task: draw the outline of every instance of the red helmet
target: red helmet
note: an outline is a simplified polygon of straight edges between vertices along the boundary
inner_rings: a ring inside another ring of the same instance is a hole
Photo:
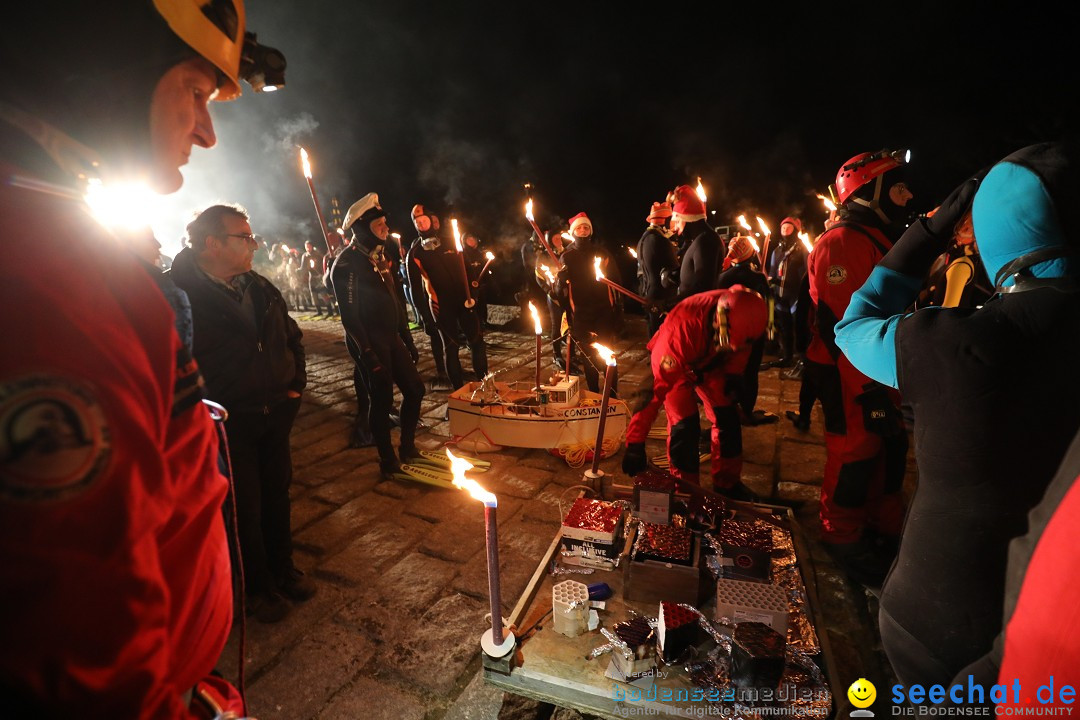
[[[718,294],[716,310],[717,347],[722,350],[727,349],[736,351],[747,342],[755,339],[765,332],[768,319],[768,306],[764,299],[756,292],[741,285],[734,285]]]
[[[851,158],[839,169],[836,177],[834,198],[838,205],[845,203],[855,191],[889,171],[908,163],[910,159],[910,150],[889,151],[884,149],[874,153],[862,153]]]

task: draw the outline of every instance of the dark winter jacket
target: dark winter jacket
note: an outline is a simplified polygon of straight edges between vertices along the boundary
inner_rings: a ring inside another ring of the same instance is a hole
[[[348,335],[361,351],[370,349],[373,342],[381,343],[394,336],[409,337],[408,346],[412,343],[404,310],[400,303],[390,264],[384,260],[377,261],[354,243],[344,250],[336,259],[330,273],[330,282],[339,306],[342,323]]]
[[[686,249],[683,255],[680,269],[678,297],[682,299],[698,293],[712,290],[719,270],[724,252],[723,244],[718,235],[703,219],[687,224],[680,236],[688,240],[685,245]]]
[[[651,226],[639,240],[637,248],[638,261],[641,272],[639,290],[641,295],[647,299],[660,303],[675,296],[674,289],[663,288],[661,281],[661,271],[666,270],[678,272],[679,264],[673,243],[656,228]]]
[[[243,295],[238,297],[206,275],[197,265],[195,252],[188,247],[177,255],[169,274],[174,283],[188,295],[192,312],[194,354],[205,380],[209,399],[222,404],[228,411],[267,411],[286,399],[289,391],[302,392],[307,380],[302,334],[296,322],[290,317],[280,292],[269,280],[252,271],[245,273]]]

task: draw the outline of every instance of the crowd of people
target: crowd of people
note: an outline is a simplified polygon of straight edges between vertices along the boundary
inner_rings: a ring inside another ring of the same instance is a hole
[[[408,316],[430,340],[438,383],[451,390],[487,376],[485,259],[475,238],[450,239],[432,207],[413,206],[414,240],[392,237],[377,193],[357,199],[326,244],[335,251],[261,246],[245,208],[222,203],[203,209],[187,227],[187,246],[162,273],[155,243],[130,240],[93,220],[85,199],[88,187],[143,177],[161,194],[177,191],[191,148],[216,144],[208,103],[238,97],[242,79],[259,91],[284,72],[284,57],[246,30],[242,3],[177,1],[81,7],[41,2],[22,8],[32,17],[3,30],[3,59],[13,78],[0,93],[0,230],[8,260],[0,269],[6,311],[0,323],[8,342],[0,359],[0,524],[4,713],[18,716],[192,717],[198,704],[244,714],[236,689],[212,674],[237,611],[274,623],[318,591],[291,558],[289,436],[308,382],[303,337],[290,308],[338,314],[354,369],[358,414],[349,441],[377,448],[381,473],[391,475],[417,455],[414,439],[425,386]],[[841,165],[832,190],[838,210],[812,244],[797,216],[785,217],[777,239],[717,233],[696,190],[683,184],[650,205],[637,253],[649,338],[651,381],[639,391],[622,464],[630,476],[644,470],[647,432],[664,407],[670,470],[684,486],[701,486],[699,402],[708,418],[712,488],[732,499],[754,499],[742,478],[742,428],[777,419],[754,408],[766,344],[774,334],[779,366],[803,384],[793,426],[805,431],[814,401],[822,403],[826,448],[820,503],[821,540],[843,571],[881,594],[881,637],[894,671],[904,684],[946,684],[970,674],[992,684],[1003,671],[1027,678],[1075,664],[1080,624],[1072,611],[1080,389],[1070,367],[1080,352],[1080,285],[1076,283],[1077,157],[1074,145],[1054,142],[1024,148],[966,179],[933,213],[909,223],[906,154],[887,151],[860,153]],[[624,298],[596,276],[624,283],[611,249],[596,239],[592,218],[580,211],[559,228],[524,243],[521,254],[549,315],[554,359],[569,372],[578,361],[590,390],[599,390],[597,343],[611,346],[624,324]],[[920,484],[910,499],[902,491],[912,427]],[[93,34],[76,22],[49,22],[60,13],[93,13]],[[459,358],[462,344],[470,350],[469,374]]]

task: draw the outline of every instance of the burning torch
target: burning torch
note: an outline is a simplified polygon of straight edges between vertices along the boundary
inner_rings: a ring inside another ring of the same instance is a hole
[[[316,192],[312,177],[312,172],[308,154],[304,148],[300,146],[300,154],[303,171],[309,189],[316,214],[319,222],[320,230],[326,244],[328,253],[333,251],[329,240],[326,236],[326,225],[320,205],[318,201]]]
[[[759,256],[761,266],[764,271],[769,245],[771,238],[771,231],[761,216],[756,216],[756,219],[764,235],[763,248]]]
[[[752,228],[746,220],[744,215],[739,215],[737,218],[737,222],[741,227],[747,231],[747,237],[755,252],[760,253],[760,249],[758,244],[752,234]]]
[[[600,265],[602,259],[598,256],[594,256],[594,271],[596,280],[603,283],[612,289],[636,301],[645,307],[648,307],[652,304],[643,297],[632,292],[620,285],[606,278],[602,271]]]
[[[544,234],[536,223],[533,213],[533,201],[530,197],[525,206],[525,215],[532,228],[554,263],[561,267],[562,263],[555,254],[552,248],[548,243]]]
[[[471,308],[475,305],[475,301],[471,295],[471,284],[469,280],[463,253],[463,247],[456,217],[452,218],[451,222],[456,248],[460,261],[463,274],[466,292],[466,300],[464,304],[466,308]]]
[[[704,204],[707,202],[707,196],[701,180],[700,175],[697,179],[696,193],[701,202]]]

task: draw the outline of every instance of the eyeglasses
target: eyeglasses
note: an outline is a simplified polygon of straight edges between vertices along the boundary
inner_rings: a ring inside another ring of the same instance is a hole
[[[241,238],[249,242],[254,242],[256,238],[254,234],[250,233],[226,233],[223,237],[236,237]]]

